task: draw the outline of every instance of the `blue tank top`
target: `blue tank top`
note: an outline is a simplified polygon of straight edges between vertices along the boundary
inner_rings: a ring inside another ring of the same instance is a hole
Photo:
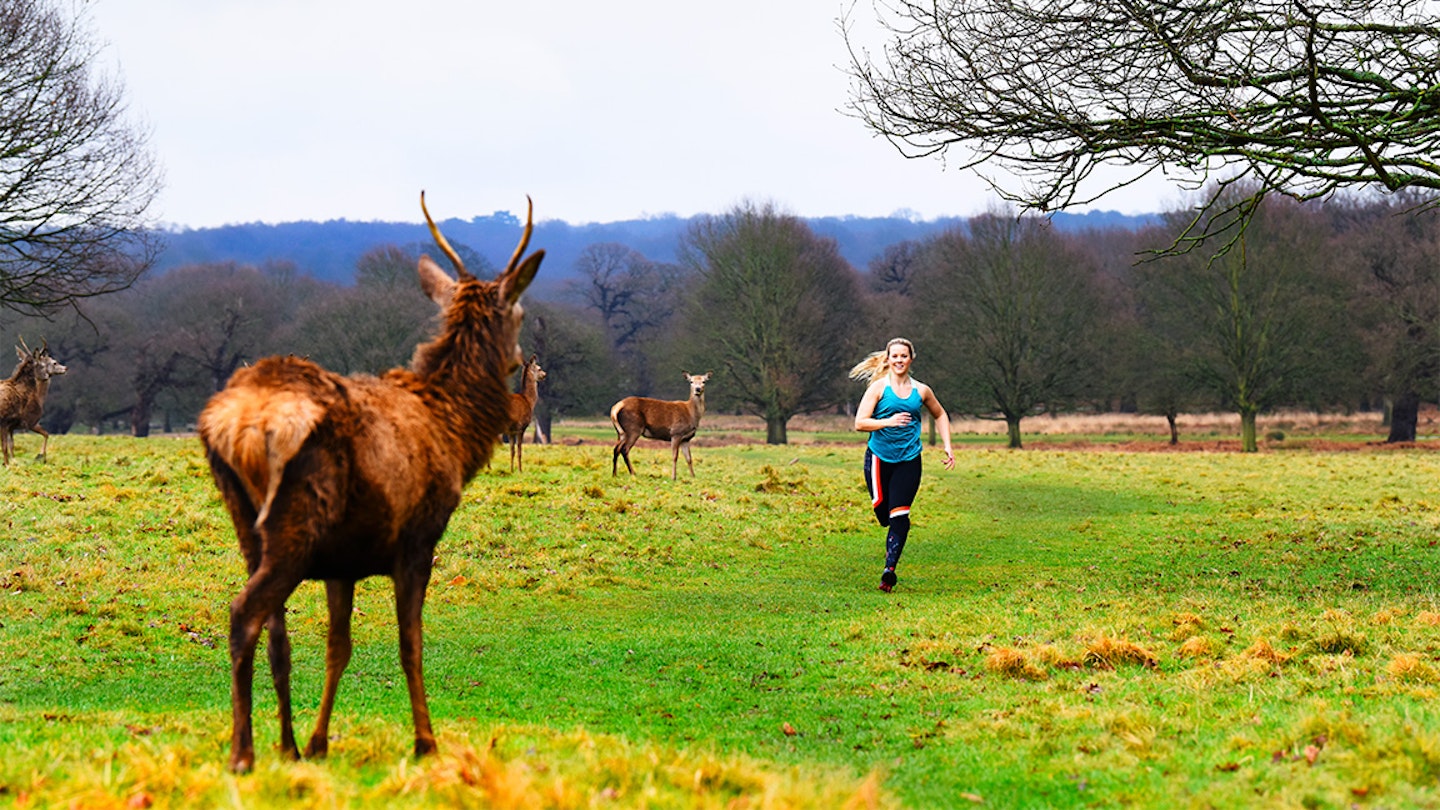
[[[893,463],[908,461],[921,455],[923,449],[921,441],[921,419],[922,397],[913,381],[909,397],[902,398],[895,394],[890,385],[886,384],[872,415],[875,419],[885,419],[899,412],[908,412],[911,417],[910,424],[903,426],[890,426],[871,432],[868,442],[869,449],[884,462]]]

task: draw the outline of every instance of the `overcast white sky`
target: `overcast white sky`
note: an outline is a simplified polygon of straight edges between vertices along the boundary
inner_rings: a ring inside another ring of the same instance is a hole
[[[418,193],[423,188],[436,218],[485,216],[502,209],[522,214],[526,193],[535,199],[536,217],[580,224],[667,214],[719,213],[744,200],[769,201],[798,216],[883,216],[906,210],[925,219],[982,212],[994,199],[981,181],[932,159],[910,160],[843,112],[849,94],[845,47],[838,28],[843,0],[730,0],[706,4],[662,0],[95,0],[89,13],[94,32],[118,67],[132,114],[149,129],[167,184],[153,211],[162,223],[198,227],[238,223],[329,219],[419,221]],[[1098,207],[1136,214],[1175,204],[1177,194],[1158,182],[1105,198]],[[870,0],[861,0],[855,16],[870,24]]]

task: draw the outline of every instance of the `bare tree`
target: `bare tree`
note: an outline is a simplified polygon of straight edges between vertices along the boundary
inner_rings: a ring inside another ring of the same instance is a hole
[[[233,263],[191,265],[175,269],[148,281],[162,302],[164,319],[159,326],[179,339],[179,347],[185,360],[197,366],[207,382],[206,395],[220,391],[237,368],[275,350],[273,337],[281,325],[284,314],[278,285],[257,268]]]
[[[1095,335],[1100,322],[1100,306],[1094,282],[1096,269],[1092,262],[1043,218],[994,213],[972,219],[967,231],[957,226],[929,241],[914,282],[915,319],[922,343],[936,349],[917,358],[917,366],[923,363],[926,381],[943,389],[954,410],[1006,421],[1009,447],[1022,448],[1020,427],[1022,418],[1065,410],[1095,387]]]
[[[1253,0],[1220,3],[1209,0],[889,0],[874,5],[884,44],[877,58],[864,45],[869,33],[848,15],[841,21],[851,56],[852,109],[867,125],[913,157],[943,155],[953,163],[981,171],[1003,197],[1046,211],[1091,201],[1158,169],[1199,188],[1210,178],[1256,180],[1258,192],[1279,191],[1299,199],[1318,198],[1338,189],[1377,185],[1393,190],[1411,187],[1440,189],[1440,67],[1433,44],[1440,39],[1440,8],[1421,0]]]
[[[1434,401],[1440,377],[1440,259],[1440,225],[1434,217],[1415,213],[1415,209],[1431,200],[1404,193],[1380,201],[1326,206],[1336,227],[1335,252],[1352,275],[1357,291],[1352,297],[1367,354],[1366,377],[1386,397],[1390,417],[1387,443],[1416,441],[1421,400]]]
[[[542,434],[550,438],[553,418],[564,415],[591,414],[603,412],[618,394],[615,380],[619,375],[607,346],[602,324],[588,313],[571,307],[537,300],[526,303],[526,315],[521,334],[521,345],[536,354],[547,372],[546,391],[536,410],[535,419]]]
[[[1240,415],[1242,450],[1256,452],[1256,416],[1281,405],[1305,403],[1332,405],[1358,376],[1359,347],[1344,315],[1344,297],[1327,262],[1323,227],[1316,210],[1279,198],[1264,201],[1234,248],[1220,256],[1197,254],[1165,258],[1143,266],[1140,289],[1146,327],[1171,360],[1156,382],[1162,388],[1173,386],[1173,368],[1179,368],[1203,391]],[[1239,214],[1228,213],[1206,227],[1227,242],[1241,226]],[[1189,214],[1172,214],[1172,228],[1184,228]],[[1250,190],[1236,189],[1237,196]]]
[[[574,264],[580,277],[569,282],[570,290],[601,317],[611,344],[628,378],[620,382],[623,389],[647,395],[653,390],[654,339],[668,323],[680,305],[681,274],[679,267],[652,261],[633,249],[617,243],[597,243],[586,247]]]
[[[728,402],[767,420],[767,444],[785,444],[786,430],[789,417],[830,406],[844,399],[844,370],[853,364],[861,308],[858,274],[840,255],[833,240],[818,238],[800,218],[778,212],[773,206],[744,204],[722,215],[697,219],[681,243],[681,258],[699,274],[697,289],[688,303],[685,329],[695,366],[716,369],[717,408]]]
[[[413,286],[414,267],[421,252],[416,251],[408,251],[393,244],[385,244],[367,250],[356,261],[355,278],[356,286],[376,288],[387,291],[400,290],[407,290]]]
[[[882,253],[871,260],[868,267],[867,279],[869,290],[876,293],[893,293],[902,296],[910,296],[913,277],[922,252],[920,243],[910,240],[904,240],[885,247]]]
[[[147,148],[147,134],[127,122],[120,81],[93,72],[100,49],[88,34],[81,4],[47,0],[8,0],[0,5],[0,305],[24,313],[47,313],[77,299],[126,288],[153,262],[159,244],[144,215],[160,186],[161,175]]]

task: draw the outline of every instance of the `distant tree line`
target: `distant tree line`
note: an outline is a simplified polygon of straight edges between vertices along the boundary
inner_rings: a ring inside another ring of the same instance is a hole
[[[171,229],[162,233],[164,249],[155,256],[155,268],[162,271],[189,265],[229,261],[258,265],[278,256],[293,261],[315,278],[349,285],[358,259],[377,244],[392,244],[408,249],[424,249],[430,242],[423,222],[397,222],[334,220],[321,222],[249,223],[201,228]],[[538,279],[532,293],[551,296],[573,279],[581,255],[597,244],[621,244],[657,262],[676,263],[681,238],[701,216],[682,217],[666,215],[632,220],[579,224],[543,219],[535,224],[534,242],[545,245],[549,275]],[[886,217],[808,217],[803,220],[818,236],[835,239],[841,254],[859,267],[890,244],[905,241],[918,241],[964,221],[958,218],[923,220],[897,214]],[[447,219],[439,223],[446,236],[486,255],[499,256],[512,248],[520,220],[508,211],[498,211],[488,216]],[[1156,218],[1148,215],[1124,215],[1111,211],[1093,211],[1083,214],[1060,212],[1054,215],[1054,225],[1066,232],[1100,227],[1137,227]]]
[[[783,443],[792,415],[848,409],[861,392],[844,374],[858,357],[900,334],[917,341],[916,376],[933,385],[952,413],[1004,420],[1012,446],[1021,447],[1023,419],[1052,412],[1125,410],[1167,416],[1222,409],[1240,414],[1244,445],[1255,449],[1255,416],[1280,407],[1390,410],[1392,441],[1414,440],[1420,405],[1440,396],[1440,226],[1421,198],[1404,195],[1304,203],[1268,196],[1242,217],[1233,207],[1208,207],[1205,232],[1235,245],[1230,251],[1171,251],[1178,234],[1193,230],[1194,211],[1172,211],[1150,227],[1061,231],[1044,219],[995,210],[920,240],[891,244],[860,270],[803,220],[763,203],[692,221],[669,262],[654,261],[624,244],[600,242],[581,251],[562,290],[528,300],[521,346],[547,369],[536,420],[545,436],[556,417],[600,415],[625,394],[684,398],[683,371],[715,373],[707,393],[711,411],[749,413],[765,418],[769,442]],[[302,354],[339,371],[376,373],[405,362],[432,327],[433,309],[414,281],[419,246],[377,245],[357,260],[352,285],[320,280],[291,262],[194,264],[144,276],[130,289],[88,299],[48,318],[5,311],[0,328],[11,339],[44,340],[71,371],[52,387],[44,421],[48,430],[126,431],[135,435],[189,428],[203,402],[242,364],[272,353]],[[456,243],[471,269],[489,267],[473,250]]]

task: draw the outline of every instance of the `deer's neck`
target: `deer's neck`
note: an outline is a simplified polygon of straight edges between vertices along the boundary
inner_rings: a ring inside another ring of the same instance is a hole
[[[538,379],[536,375],[526,372],[523,390],[523,396],[532,408],[538,400]]]
[[[35,369],[28,360],[21,363],[14,371],[7,381],[13,385],[26,387],[33,386],[36,382]]]
[[[505,340],[502,335],[489,333],[483,326],[448,330],[433,342],[420,347],[408,375],[416,393],[427,402],[437,427],[445,436],[444,440],[458,459],[464,479],[468,481],[491,456],[495,443],[508,425],[509,388],[506,382],[509,359],[504,353]]]
[[[705,402],[703,392],[696,394],[692,394],[689,403],[694,423],[698,424],[705,411]]]

